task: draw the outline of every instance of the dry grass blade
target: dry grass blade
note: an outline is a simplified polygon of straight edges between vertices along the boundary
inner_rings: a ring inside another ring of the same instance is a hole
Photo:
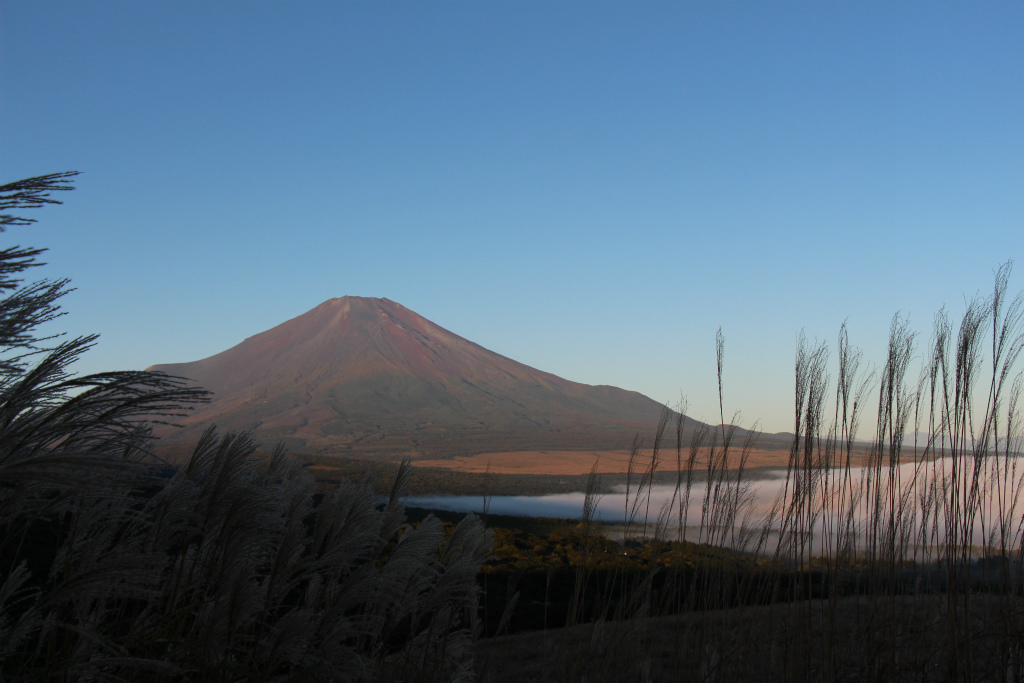
[[[148,372],[114,372],[74,378],[67,369],[96,339],[87,336],[55,344],[37,334],[38,326],[60,315],[57,300],[68,290],[66,281],[21,286],[18,274],[35,266],[43,250],[14,248],[0,251],[0,462],[0,680],[286,681],[390,680],[399,671],[403,680],[451,680],[472,671],[471,637],[478,597],[474,575],[490,548],[490,537],[477,518],[467,519],[449,535],[432,517],[414,529],[406,524],[401,499],[408,481],[408,463],[401,466],[383,508],[370,484],[346,484],[321,499],[310,474],[278,447],[265,463],[255,460],[256,443],[248,433],[217,435],[212,426],[201,437],[187,463],[172,472],[148,467],[150,435],[146,424],[178,417],[206,396],[179,378]],[[55,202],[47,193],[68,188],[72,174],[57,174],[0,186],[0,209],[30,208]],[[34,221],[3,214],[0,225],[25,225]]]

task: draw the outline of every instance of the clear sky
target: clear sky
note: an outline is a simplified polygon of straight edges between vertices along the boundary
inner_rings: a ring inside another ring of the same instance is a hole
[[[339,295],[388,297],[482,346],[574,381],[631,388],[666,403],[687,395],[693,416],[717,421],[714,339],[720,325],[726,338],[725,409],[774,432],[792,429],[792,364],[797,335],[833,340],[845,319],[853,341],[878,363],[892,315],[901,310],[926,338],[934,312],[944,304],[959,315],[966,297],[990,289],[995,268],[1017,258],[1016,292],[1024,276],[1024,3],[756,2],[61,2],[0,3],[0,181],[65,170],[83,171],[63,206],[34,210],[38,225],[4,232],[1,243],[50,247],[45,277],[70,277],[77,291],[67,297],[61,327],[72,334],[99,332],[102,340],[76,369],[87,372],[202,359]]]

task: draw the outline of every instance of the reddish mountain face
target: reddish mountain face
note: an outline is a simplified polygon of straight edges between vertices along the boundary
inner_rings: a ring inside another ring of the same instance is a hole
[[[628,448],[635,433],[650,434],[663,406],[641,394],[612,387],[578,384],[532,368],[495,353],[454,334],[389,299],[344,297],[328,300],[307,313],[250,338],[224,352],[196,362],[154,366],[149,369],[186,377],[215,393],[212,401],[181,422],[186,428],[163,433],[169,441],[193,440],[211,422],[221,429],[251,429],[266,443],[280,441],[301,452],[371,455],[435,455],[514,450]]]

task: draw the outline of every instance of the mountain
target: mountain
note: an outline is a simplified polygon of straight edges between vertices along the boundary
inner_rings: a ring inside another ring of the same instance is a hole
[[[195,362],[153,366],[148,369],[188,378],[215,393],[212,402],[180,421],[184,429],[163,430],[161,435],[170,442],[194,441],[202,429],[215,422],[220,430],[253,430],[265,444],[282,441],[294,451],[368,456],[435,455],[546,449],[628,449],[635,434],[651,436],[663,406],[639,393],[608,386],[592,386],[569,381],[496,354],[441,327],[393,301],[378,298],[344,297],[330,299],[304,314],[250,338],[221,353]]]

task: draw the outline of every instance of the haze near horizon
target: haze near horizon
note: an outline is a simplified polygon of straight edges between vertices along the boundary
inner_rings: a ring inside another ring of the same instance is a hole
[[[958,318],[966,298],[990,292],[995,268],[1020,255],[1024,192],[1024,7],[1018,3],[952,4],[642,3],[350,3],[2,2],[0,6],[0,165],[4,182],[67,169],[83,171],[63,206],[36,210],[37,226],[8,230],[4,243],[49,247],[39,277],[70,277],[75,288],[55,329],[103,336],[76,369],[82,373],[207,359],[328,299],[348,295],[386,297],[499,354],[578,383],[618,386],[670,404],[685,394],[694,418],[717,423],[714,332],[725,333],[725,415],[742,410],[744,427],[759,418],[767,432],[792,430],[793,351],[798,334],[832,341],[843,321],[869,361],[882,363],[890,318],[899,310],[925,338],[940,306]]]

